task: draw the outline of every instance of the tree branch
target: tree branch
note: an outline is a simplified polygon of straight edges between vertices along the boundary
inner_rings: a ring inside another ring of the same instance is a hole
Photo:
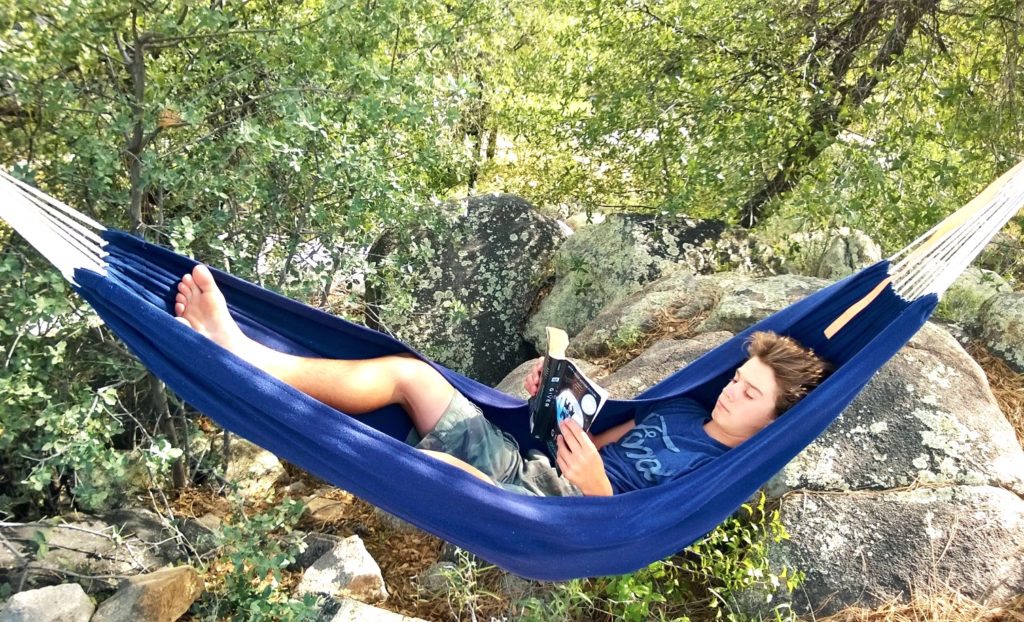
[[[836,97],[822,97],[810,112],[810,123],[797,145],[783,155],[781,164],[775,174],[748,199],[741,209],[741,226],[752,227],[763,217],[768,203],[793,188],[806,173],[808,165],[835,141],[842,127],[840,118],[844,109],[861,106],[870,96],[885,70],[904,52],[910,36],[926,13],[935,9],[939,0],[910,0],[901,4],[893,25],[867,69],[862,73],[852,87],[847,85],[847,77],[858,49],[871,39],[881,20],[882,0],[868,0],[868,6],[851,21],[851,29],[843,39],[844,48],[831,62],[829,87]]]

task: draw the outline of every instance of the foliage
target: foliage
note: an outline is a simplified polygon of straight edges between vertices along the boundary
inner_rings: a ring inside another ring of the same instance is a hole
[[[466,619],[464,614],[468,614],[470,618],[475,618],[475,611],[484,600],[496,600],[497,596],[484,588],[483,576],[490,571],[495,570],[493,566],[483,565],[473,555],[461,549],[457,549],[456,563],[440,568],[444,579],[449,607],[455,619],[459,620]]]
[[[675,0],[648,2],[606,2],[602,0],[567,0],[546,5],[542,21],[526,4],[516,4],[517,26],[526,42],[507,55],[490,90],[497,122],[514,140],[506,153],[488,162],[486,185],[522,193],[554,211],[668,211],[737,221],[746,204],[784,169],[793,184],[790,193],[773,198],[762,223],[779,218],[792,230],[845,226],[868,230],[888,250],[896,250],[967,199],[1019,157],[1021,138],[1014,69],[1019,53],[1011,7],[1002,3],[960,2],[929,8],[932,3],[812,4],[743,1],[726,6]],[[906,21],[898,14],[916,5],[927,8],[903,51],[875,69],[894,33]],[[877,8],[881,17],[855,32],[856,21]],[[853,84],[871,86],[866,98],[853,97]]]
[[[588,581],[581,579],[575,579],[568,581],[555,583],[543,597],[533,596],[527,598],[516,604],[521,611],[521,619],[525,621],[559,621],[585,619],[581,617],[595,610],[596,600],[591,594],[591,587]]]
[[[217,573],[226,566],[226,571],[219,578],[223,583],[221,588],[208,591],[192,607],[192,613],[202,619],[219,620],[228,617],[235,620],[262,621],[280,620],[285,621],[314,620],[318,613],[316,598],[308,595],[301,600],[291,599],[282,587],[282,570],[295,561],[295,556],[305,549],[301,534],[293,529],[305,508],[300,502],[288,500],[252,516],[246,516],[240,504],[230,522],[221,529],[217,541],[220,556],[209,565],[206,574]]]
[[[845,225],[866,230],[892,251],[968,198],[1016,157],[1022,142],[1015,69],[1020,52],[1012,6],[978,1],[810,5],[746,0],[726,6],[674,0],[652,2],[411,0],[210,3],[85,0],[55,4],[30,0],[0,7],[0,149],[14,172],[107,224],[130,230],[253,280],[347,314],[358,310],[365,279],[390,292],[393,315],[417,313],[408,295],[411,263],[429,261],[412,234],[458,212],[448,200],[468,191],[517,191],[551,214],[623,210],[679,212],[738,221],[751,201],[781,170],[790,190],[774,197],[759,224],[785,232]],[[45,268],[5,231],[0,299],[36,306],[34,319],[15,309],[4,317],[5,387],[23,452],[37,466],[68,458],[55,472],[76,475],[71,463],[100,465],[107,475],[83,479],[115,486],[124,467],[109,450],[120,429],[158,438],[142,374],[94,325],[68,288],[40,275]],[[39,425],[40,439],[30,438],[29,412],[51,419],[68,407],[91,420],[130,410],[142,425],[96,430],[93,456],[48,444],[54,425]],[[14,464],[3,494],[26,498],[43,486],[45,469]],[[371,244],[385,230],[398,236],[398,248],[371,268],[364,259]],[[21,292],[20,269],[50,282],[38,301]],[[914,25],[900,53],[882,57],[897,27]],[[110,355],[98,374],[73,346]],[[35,320],[55,326],[38,341],[24,329]],[[103,385],[117,388],[115,404],[93,399]],[[77,499],[99,505],[101,494],[80,489]],[[8,439],[0,453],[15,463],[21,460]],[[51,377],[64,368],[68,381],[55,391]],[[65,331],[80,341],[60,346]],[[903,20],[914,6],[926,12]],[[38,365],[43,356],[61,364]]]
[[[0,463],[0,506],[21,516],[54,511],[68,501],[88,511],[109,508],[123,501],[124,482],[132,472],[130,461],[148,472],[143,485],[162,487],[169,463],[180,454],[159,437],[131,457],[114,443],[125,434],[123,422],[131,416],[129,405],[141,399],[126,386],[128,379],[142,374],[137,364],[126,364],[122,346],[103,335],[96,319],[81,300],[68,296],[69,288],[58,274],[13,248],[0,261],[0,279],[6,294],[0,298],[0,343],[4,344],[0,372]]]
[[[681,555],[654,563],[632,574],[583,581],[579,580],[558,584],[543,598],[533,597],[520,603],[525,620],[585,620],[604,619],[633,621],[662,620],[718,619],[740,622],[759,619],[789,620],[796,619],[785,602],[772,605],[777,596],[790,594],[803,580],[803,573],[785,566],[775,567],[769,557],[769,547],[789,537],[777,511],[766,511],[766,497],[761,493],[755,505],[745,504],[740,513],[729,518],[704,538],[686,549]]]
[[[128,0],[90,0],[65,3],[20,2],[0,8],[0,149],[13,172],[108,225],[128,230],[297,297],[350,310],[358,294],[349,281],[375,277],[364,263],[365,250],[385,226],[401,230],[436,217],[442,196],[466,179],[469,160],[459,139],[461,110],[473,96],[472,63],[479,37],[472,34],[494,8],[494,2],[387,1],[367,3],[328,2],[168,3],[146,4]],[[169,420],[148,398],[151,386],[136,362],[105,332],[66,285],[5,228],[1,235],[0,289],[4,433],[0,439],[0,494],[13,503],[26,502],[47,488],[46,512],[73,503],[88,510],[107,503],[135,469],[115,448],[127,435],[140,456],[174,458],[178,451],[162,451],[157,422]],[[397,282],[387,264],[381,271],[385,287]],[[177,429],[177,444],[190,431]]]
[[[457,197],[492,190],[519,193],[550,215],[620,211],[680,213],[754,225],[778,235],[848,226],[866,231],[891,253],[968,199],[1019,156],[1024,138],[1020,115],[1018,6],[989,0],[827,3],[740,0],[729,4],[676,0],[371,0],[329,0],[141,3],[135,0],[22,1],[0,5],[0,151],[4,167],[108,225],[126,229],[264,285],[357,319],[365,283],[389,292],[390,315],[418,313],[408,292],[416,265],[431,261],[416,234],[458,214]],[[135,487],[167,487],[169,468],[188,458],[184,404],[162,411],[146,373],[45,262],[0,223],[0,508],[23,518],[75,508],[98,509],[118,503]],[[698,597],[732,617],[730,594],[750,587],[744,580],[788,583],[794,576],[771,575],[744,541],[776,537],[754,521],[722,528],[686,555],[625,578],[561,586],[537,611],[613,611],[625,617],[660,614],[675,605],[669,595],[695,584],[716,585]],[[386,231],[396,236],[396,249],[372,264],[366,260],[373,244]],[[572,269],[581,286],[598,278],[581,265]],[[1020,261],[998,269],[1020,279]]]
[[[709,606],[716,611],[716,617],[742,621],[746,607],[760,598],[769,606],[777,594],[788,595],[804,581],[803,573],[785,566],[774,568],[769,557],[770,546],[789,538],[788,534],[780,519],[778,510],[766,511],[766,496],[760,492],[756,505],[744,504],[741,509],[745,517],[732,516],[702,540],[686,549],[690,560],[686,567],[696,584],[704,587]],[[773,612],[778,616],[788,612],[788,605],[783,604]]]

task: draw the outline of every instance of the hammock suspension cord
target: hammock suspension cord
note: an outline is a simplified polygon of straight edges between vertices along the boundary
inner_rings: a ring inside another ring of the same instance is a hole
[[[941,295],[982,251],[988,242],[1013,216],[1024,202],[1024,160],[991,184],[977,197],[889,258],[891,283],[894,292],[906,301],[914,301],[928,294]],[[104,240],[96,234],[107,229],[101,224],[0,169],[0,218],[5,220],[56,266],[67,280],[74,283],[74,269],[81,268],[106,274]]]
[[[65,279],[74,284],[74,270],[78,268],[87,269],[102,275],[106,275],[106,260],[107,252],[102,249],[106,242],[94,232],[107,230],[104,226],[60,201],[17,179],[0,168],[0,219],[5,220],[63,274]]]
[[[894,265],[891,273],[894,292],[907,300],[914,300],[931,292],[940,297],[980,253],[999,230],[1003,228],[1024,202],[1024,160],[1005,173],[971,201],[889,259]],[[904,258],[896,264],[896,259],[905,254]]]

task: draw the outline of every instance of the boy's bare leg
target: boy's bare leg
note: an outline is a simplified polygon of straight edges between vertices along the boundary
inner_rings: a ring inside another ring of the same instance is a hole
[[[454,395],[454,389],[441,374],[424,362],[412,357],[399,355],[365,360],[344,360],[301,357],[279,352],[256,342],[244,335],[229,313],[224,297],[206,266],[198,265],[191,274],[184,276],[178,286],[175,309],[178,319],[255,366],[301,391],[341,411],[355,415],[372,411],[389,404],[399,404],[405,408],[419,433],[424,436],[433,429]]]
[[[446,453],[429,450],[420,450],[440,461],[445,462],[471,474],[472,475],[488,483],[495,484],[493,479],[472,465],[460,459]]]

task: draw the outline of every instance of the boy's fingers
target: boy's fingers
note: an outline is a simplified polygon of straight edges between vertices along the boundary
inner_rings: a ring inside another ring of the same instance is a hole
[[[580,446],[580,442],[578,435],[580,428],[573,420],[569,419],[563,421],[560,427],[562,432],[561,437],[564,437],[567,448],[571,451],[576,451]]]
[[[559,468],[564,475],[568,470],[568,465],[566,461],[561,452],[560,451],[556,457],[556,462]]]

